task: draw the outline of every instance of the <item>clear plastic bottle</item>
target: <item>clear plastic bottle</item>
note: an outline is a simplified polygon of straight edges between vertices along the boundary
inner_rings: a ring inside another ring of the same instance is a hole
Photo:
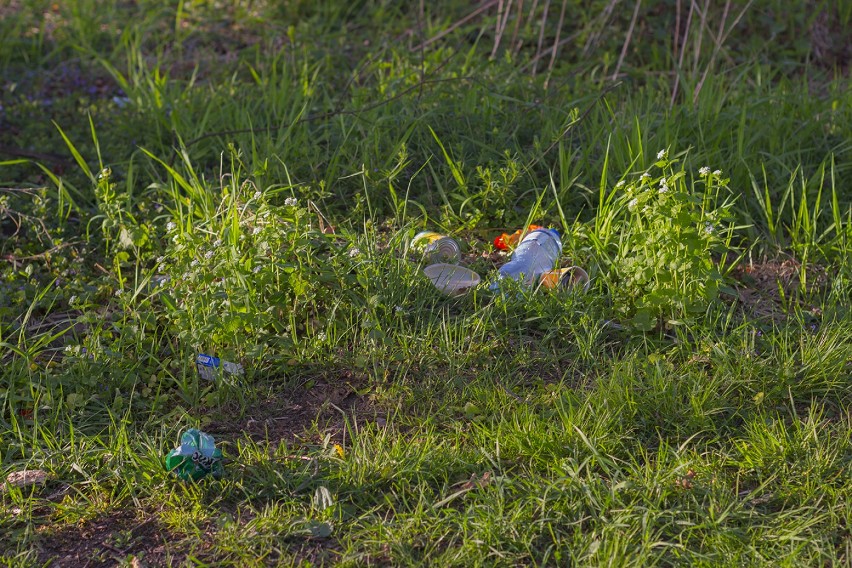
[[[533,285],[537,284],[541,275],[553,269],[555,264],[561,255],[562,249],[561,237],[558,231],[554,229],[539,229],[529,232],[515,250],[511,257],[510,261],[501,267],[498,272],[498,279],[490,286],[491,290],[499,290],[500,280],[508,277],[520,281],[526,285]]]

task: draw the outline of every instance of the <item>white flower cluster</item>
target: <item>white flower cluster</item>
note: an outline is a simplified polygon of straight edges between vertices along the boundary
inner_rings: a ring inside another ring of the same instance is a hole
[[[284,202],[285,206],[294,207],[298,206],[298,200],[294,197],[287,197]]]
[[[260,191],[256,191],[253,195],[253,199],[255,200],[259,200],[262,196],[262,192]]]
[[[665,149],[661,150],[657,153],[657,159],[660,160],[666,159],[668,156],[668,151]]]
[[[354,258],[360,255],[361,251],[356,247],[352,247],[349,251],[348,254],[350,258]]]
[[[175,223],[170,221],[170,222],[167,223],[166,228],[168,232],[169,232],[173,231],[176,227],[176,225]]]
[[[665,178],[660,179],[659,187],[660,185],[659,194],[663,194],[667,193],[670,189]]]

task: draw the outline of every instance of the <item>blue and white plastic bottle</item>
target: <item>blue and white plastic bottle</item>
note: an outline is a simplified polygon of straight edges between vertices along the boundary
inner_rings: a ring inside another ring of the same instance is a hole
[[[537,284],[542,274],[553,269],[562,252],[561,236],[556,229],[537,229],[527,234],[514,251],[509,261],[498,270],[498,279],[489,287],[493,291],[500,289],[500,281],[506,278],[511,278],[518,281],[527,286],[532,286]]]

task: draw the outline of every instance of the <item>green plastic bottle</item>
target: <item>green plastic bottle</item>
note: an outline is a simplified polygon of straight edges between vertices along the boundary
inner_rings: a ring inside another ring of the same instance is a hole
[[[197,481],[210,474],[217,478],[221,477],[224,473],[221,450],[216,448],[213,437],[192,427],[181,435],[181,445],[169,452],[165,459],[165,466],[167,471],[173,471],[180,479]]]

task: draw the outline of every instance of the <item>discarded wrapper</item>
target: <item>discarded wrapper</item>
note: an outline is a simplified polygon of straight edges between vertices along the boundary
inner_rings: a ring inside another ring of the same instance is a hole
[[[244,375],[244,370],[241,364],[220,360],[220,358],[204,354],[199,354],[196,358],[196,366],[201,378],[212,381],[216,379],[218,375],[220,367],[223,372],[233,375]]]
[[[464,294],[476,286],[480,283],[480,276],[474,271],[458,265],[442,263],[429,265],[423,269],[424,274],[428,277],[438,290],[445,294],[453,296]]]
[[[215,447],[215,442],[212,436],[193,428],[184,432],[181,436],[181,442],[180,446],[170,451],[165,458],[165,470],[174,472],[180,479],[196,481],[210,474],[217,478],[224,474],[224,468],[222,464],[222,451]]]
[[[564,268],[549,271],[542,274],[540,280],[540,285],[544,288],[552,289],[559,288],[581,287],[584,292],[588,290],[590,283],[590,279],[588,273],[583,269],[576,266]]]
[[[520,240],[523,233],[532,231],[543,228],[542,226],[534,225],[529,225],[525,231],[520,229],[512,234],[508,234],[504,233],[495,238],[493,244],[499,250],[507,251],[516,247]]]

